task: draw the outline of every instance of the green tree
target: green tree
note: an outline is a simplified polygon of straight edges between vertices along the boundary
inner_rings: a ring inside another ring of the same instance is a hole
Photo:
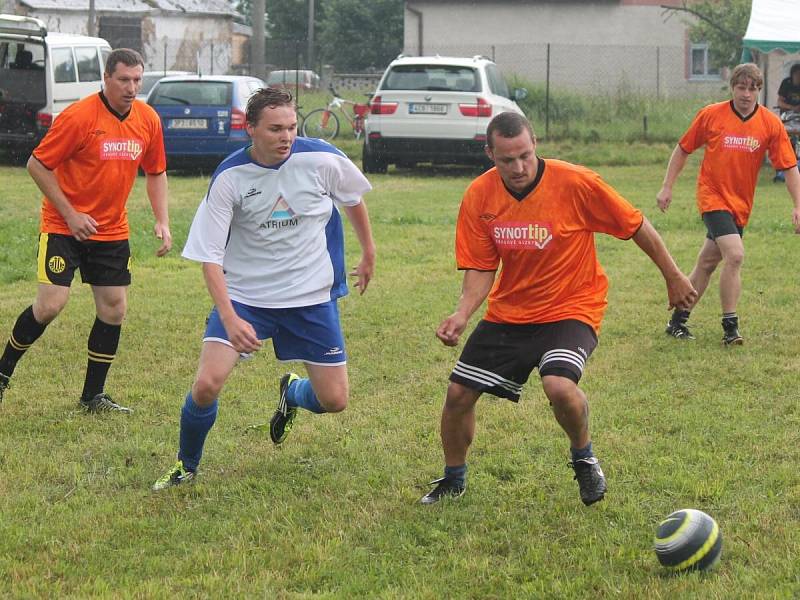
[[[368,3],[361,0],[324,0],[319,36],[322,60],[331,64],[339,71],[358,71],[370,68],[382,69],[402,50],[403,40],[403,12],[404,2],[400,0],[372,0]]]
[[[710,62],[717,68],[728,67],[738,64],[742,50],[742,42],[749,20],[751,8],[751,0],[699,0],[691,2],[684,1],[682,7],[676,7],[669,10],[684,12],[694,15],[697,19],[689,22],[689,33],[691,41],[696,43],[703,42],[708,44]]]

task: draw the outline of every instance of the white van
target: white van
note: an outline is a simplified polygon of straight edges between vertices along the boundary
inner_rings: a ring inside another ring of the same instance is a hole
[[[109,43],[100,38],[48,32],[42,20],[29,17],[0,14],[0,146],[23,158],[38,144],[59,113],[71,103],[101,90],[105,62],[112,49]]]

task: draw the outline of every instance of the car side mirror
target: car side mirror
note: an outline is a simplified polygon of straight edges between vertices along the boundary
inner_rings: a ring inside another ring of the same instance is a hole
[[[512,91],[512,96],[515,101],[520,101],[525,99],[528,95],[528,90],[525,88],[514,88]]]

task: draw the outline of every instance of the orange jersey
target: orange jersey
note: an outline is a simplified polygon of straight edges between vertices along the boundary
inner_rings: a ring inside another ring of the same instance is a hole
[[[585,322],[598,332],[607,303],[608,280],[596,256],[594,233],[605,233],[626,240],[637,232],[643,221],[642,214],[591,170],[562,161],[539,159],[538,184],[520,202],[510,194],[496,170],[491,169],[473,181],[462,199],[456,231],[456,256],[459,269],[490,271],[502,267],[489,296],[486,320],[501,323],[529,324],[574,319]]]
[[[129,113],[122,118],[108,106],[101,94],[95,94],[71,105],[60,114],[32,155],[45,166],[55,172],[60,188],[76,211],[89,214],[98,224],[93,240],[110,241],[127,239],[129,235],[126,204],[140,165],[147,174],[158,174],[166,170],[166,163],[160,119],[151,107],[140,101],[135,101]],[[41,210],[41,232],[71,235],[67,224],[51,202],[45,196]]]
[[[755,110],[749,117],[743,117],[736,112],[731,101],[713,104],[701,109],[678,144],[686,153],[691,153],[701,146],[706,146],[697,182],[697,204],[701,214],[717,210],[724,210],[732,213],[738,226],[743,227],[747,224],[752,209],[758,174],[767,152],[774,167],[779,170],[791,168],[798,163],[790,141],[783,125],[778,117],[758,104]]]

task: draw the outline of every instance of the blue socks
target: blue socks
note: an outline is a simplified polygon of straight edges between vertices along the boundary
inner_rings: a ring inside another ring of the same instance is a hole
[[[289,385],[286,395],[287,402],[290,407],[298,407],[303,408],[313,413],[319,414],[326,413],[325,409],[321,406],[313,390],[310,380],[306,378],[295,380]]]
[[[201,458],[204,444],[208,433],[213,426],[217,417],[218,403],[216,399],[210,406],[203,408],[195,404],[190,391],[187,395],[181,412],[180,427],[180,435],[178,459],[182,461],[184,468],[190,471],[196,471]]]
[[[580,449],[570,448],[572,459],[574,461],[589,458],[593,456],[592,445],[591,440],[588,445],[584,448]]]
[[[445,478],[463,487],[465,486],[466,479],[467,465],[465,464],[458,466],[445,466],[444,473]]]

